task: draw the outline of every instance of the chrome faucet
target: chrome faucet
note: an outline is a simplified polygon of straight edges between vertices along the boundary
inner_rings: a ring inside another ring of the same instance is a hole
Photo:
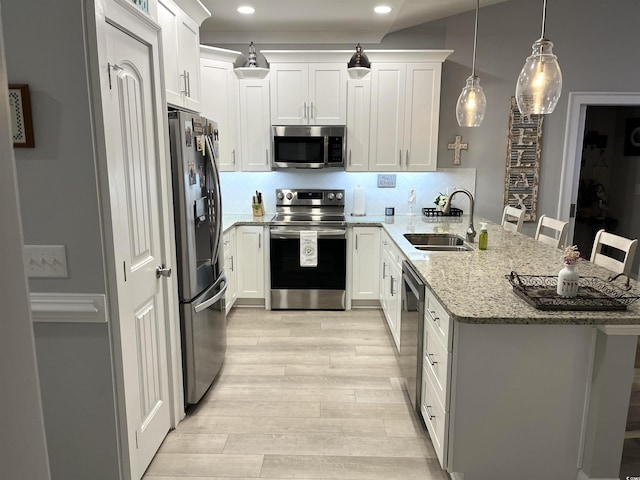
[[[472,194],[468,190],[464,189],[456,189],[450,194],[444,207],[443,208],[443,213],[450,214],[451,202],[455,194],[460,193],[464,193],[469,197],[470,203],[470,223],[467,230],[466,235],[466,241],[473,243],[475,240],[476,232],[473,225],[474,209],[474,200]]]

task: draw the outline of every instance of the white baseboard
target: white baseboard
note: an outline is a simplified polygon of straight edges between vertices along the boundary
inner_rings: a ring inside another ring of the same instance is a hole
[[[30,301],[33,323],[107,323],[106,300],[105,294],[78,294],[56,293],[30,293]]]
[[[575,480],[619,480],[619,478],[618,477],[614,477],[608,478],[610,477],[598,477],[598,478],[586,476],[588,475],[583,472],[583,470],[579,470],[577,475],[577,479]]]

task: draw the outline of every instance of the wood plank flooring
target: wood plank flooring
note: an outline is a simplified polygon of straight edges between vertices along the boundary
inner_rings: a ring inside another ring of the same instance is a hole
[[[145,480],[210,480],[267,478],[273,480],[293,479],[388,480],[448,480],[449,476],[441,469],[428,436],[410,409],[400,381],[400,373],[382,312],[378,310],[359,310],[347,312],[275,311],[234,308],[229,316],[227,356],[219,379],[196,409],[168,435],[145,475]]]

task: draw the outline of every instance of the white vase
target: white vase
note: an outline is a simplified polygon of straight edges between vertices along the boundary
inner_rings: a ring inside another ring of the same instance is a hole
[[[577,297],[579,280],[579,275],[575,268],[575,264],[565,264],[564,268],[558,273],[557,292],[558,295],[564,297]]]

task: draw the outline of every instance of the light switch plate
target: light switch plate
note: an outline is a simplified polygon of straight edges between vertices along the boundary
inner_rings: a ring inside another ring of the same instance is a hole
[[[378,174],[377,179],[377,188],[395,188],[396,184],[396,174]]]
[[[66,251],[64,245],[25,245],[24,254],[25,269],[27,276],[32,278],[49,277],[65,278],[68,277],[66,258]]]

